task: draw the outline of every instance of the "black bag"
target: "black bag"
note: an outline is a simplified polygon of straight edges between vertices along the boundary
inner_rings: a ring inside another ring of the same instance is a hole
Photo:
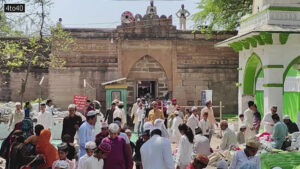
[[[285,151],[287,148],[291,146],[291,140],[288,138],[286,138],[285,141],[284,141],[282,146],[281,149]]]

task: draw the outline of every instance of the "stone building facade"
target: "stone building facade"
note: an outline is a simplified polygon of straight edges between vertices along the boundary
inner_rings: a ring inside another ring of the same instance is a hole
[[[133,103],[136,98],[142,90],[139,85],[144,83],[151,86],[153,96],[163,98],[167,95],[170,97],[176,97],[180,105],[199,105],[201,102],[201,90],[213,90],[213,103],[218,105],[221,100],[225,108],[224,113],[230,113],[237,112],[237,91],[236,84],[238,77],[238,55],[230,48],[215,48],[214,45],[219,42],[234,36],[237,32],[220,32],[209,35],[200,32],[184,31],[177,30],[172,24],[172,17],[161,16],[151,19],[144,17],[135,22],[121,25],[114,29],[63,28],[67,31],[69,31],[76,41],[76,47],[74,51],[67,53],[55,53],[66,59],[67,63],[65,68],[59,70],[49,69],[47,75],[47,89],[48,97],[53,99],[58,106],[65,108],[72,100],[74,95],[87,95],[91,99],[98,99],[104,106],[106,101],[105,94],[105,88],[101,83],[122,78],[127,78],[122,83],[128,84],[127,93],[127,101],[129,105]],[[88,85],[84,88],[84,78]]]

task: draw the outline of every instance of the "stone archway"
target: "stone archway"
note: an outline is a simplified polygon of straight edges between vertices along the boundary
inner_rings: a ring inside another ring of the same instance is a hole
[[[156,97],[164,97],[168,92],[168,79],[166,73],[160,63],[156,61],[153,57],[147,55],[142,57],[131,67],[131,68],[128,74],[127,80],[128,90],[127,100],[129,104],[131,104],[135,102],[135,98],[137,97],[137,83],[140,81],[151,81],[156,83],[156,88],[155,93],[156,91]]]

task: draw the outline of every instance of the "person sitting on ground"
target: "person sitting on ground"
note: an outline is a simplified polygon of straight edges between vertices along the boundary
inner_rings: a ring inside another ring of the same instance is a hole
[[[224,131],[224,135],[222,139],[222,141],[220,145],[220,149],[223,150],[229,150],[232,146],[236,146],[237,144],[237,139],[235,134],[232,130],[228,128],[228,122],[224,120],[222,122],[221,120],[220,127],[221,125],[221,130]]]
[[[78,164],[78,168],[76,169],[84,169],[84,165],[86,160],[93,155],[95,150],[97,147],[95,142],[90,141],[86,143],[85,146],[86,150],[86,154],[80,158]]]
[[[237,134],[237,140],[238,144],[244,144],[245,142],[245,137],[246,125],[242,125],[241,127],[240,125],[240,130]]]
[[[217,162],[216,167],[218,169],[228,169],[228,165],[227,161],[223,160],[221,160]]]
[[[72,143],[72,139],[70,135],[69,134],[65,134],[62,139],[62,142],[66,143],[68,147],[68,151],[67,158],[70,160],[77,159],[77,154],[74,144]]]
[[[60,161],[56,162],[55,169],[70,169],[69,166],[69,164],[64,160],[58,160]]]
[[[250,139],[252,140],[248,140],[246,144],[246,148],[243,150],[236,151],[231,162],[230,169],[240,169],[243,164],[250,161],[251,162],[255,163],[256,167],[256,169],[260,169],[261,167],[260,159],[259,155],[256,155],[258,150],[260,146],[260,143],[255,139]]]
[[[130,140],[132,135],[132,131],[130,129],[126,129],[125,132],[128,137],[129,141]],[[135,150],[135,144],[131,141],[130,142],[131,149],[132,151],[132,155]]]
[[[262,122],[264,126],[264,132],[271,133],[272,135],[274,128],[274,123],[272,119],[272,115],[275,114],[276,114],[277,110],[277,106],[272,106],[270,112],[269,112],[265,114],[263,119]]]
[[[194,146],[193,150],[194,154],[202,154],[207,156],[211,154],[210,150],[210,146],[209,139],[206,137],[202,135],[202,131],[201,128],[196,128],[195,131],[196,134],[194,138]]]
[[[198,154],[195,158],[186,168],[187,169],[202,169],[206,168],[209,162],[209,160],[207,156],[206,155]]]
[[[40,133],[44,128],[42,125],[38,124],[35,126],[35,135],[30,136],[30,137],[25,140],[25,144],[29,144],[29,143],[35,146],[38,144]]]
[[[272,147],[276,148],[277,149],[281,149],[284,141],[285,141],[285,139],[288,135],[288,129],[286,125],[285,124],[281,122],[279,117],[278,114],[273,114],[272,117],[273,120],[275,125],[274,126],[274,130],[272,135],[272,139],[274,140],[272,143]]]
[[[38,169],[47,169],[52,167],[53,162],[59,159],[58,152],[56,148],[50,143],[51,133],[52,132],[48,129],[45,129],[41,131],[38,143],[36,146],[36,153],[44,155],[45,160],[45,164],[39,166]]]
[[[75,169],[74,167],[74,163],[67,158],[68,152],[68,145],[66,143],[62,143],[57,146],[58,148],[59,156],[59,160],[55,161],[52,166],[52,169],[55,169],[56,163],[60,161],[61,160],[62,160],[66,161],[69,165],[69,169]]]
[[[192,153],[193,151],[194,135],[192,131],[187,125],[183,123],[178,126],[178,128],[182,136],[181,137],[179,142],[179,146],[178,151],[176,157],[176,169],[185,169],[191,160]]]
[[[108,136],[109,135],[108,128],[108,124],[106,122],[102,122],[101,125],[101,131],[96,135],[95,140],[96,146],[99,146],[102,141],[102,139]]]
[[[108,143],[101,143],[97,148],[94,153],[94,155],[88,158],[84,164],[84,168],[82,169],[103,169],[104,167],[104,163],[103,159],[106,159],[108,155],[112,150],[111,145]]]
[[[298,132],[299,130],[297,124],[291,121],[289,115],[285,115],[283,119],[283,121],[287,127],[288,128],[288,132],[291,134],[295,132]]]

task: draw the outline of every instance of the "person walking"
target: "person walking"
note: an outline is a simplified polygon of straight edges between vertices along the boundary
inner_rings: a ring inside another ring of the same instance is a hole
[[[192,156],[194,139],[194,135],[191,129],[185,124],[180,124],[178,127],[179,130],[182,135],[179,142],[179,146],[178,151],[176,157],[176,169],[185,169],[188,165],[192,159],[191,156]]]

